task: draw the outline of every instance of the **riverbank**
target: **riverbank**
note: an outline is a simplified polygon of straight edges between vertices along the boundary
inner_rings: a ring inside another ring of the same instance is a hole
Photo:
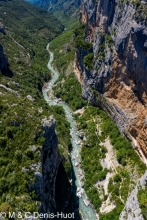
[[[84,220],[85,219],[89,220],[90,219],[95,220],[97,219],[95,211],[92,208],[89,201],[87,196],[83,188],[83,183],[82,183],[80,175],[81,171],[80,167],[78,165],[80,162],[80,155],[79,157],[81,147],[78,143],[80,142],[80,138],[78,136],[77,132],[78,132],[72,115],[72,111],[67,104],[66,104],[60,100],[56,99],[51,99],[49,95],[48,95],[52,90],[53,87],[55,83],[58,79],[59,75],[57,71],[52,67],[53,55],[53,54],[49,49],[49,43],[47,46],[47,49],[50,55],[50,59],[47,66],[48,66],[48,68],[52,73],[52,80],[44,87],[43,92],[44,99],[46,100],[49,105],[53,105],[60,106],[64,109],[66,116],[67,119],[70,124],[71,144],[72,142],[71,162],[73,167],[75,178],[75,183],[77,190],[77,192],[75,192],[79,198],[79,210],[82,214]]]

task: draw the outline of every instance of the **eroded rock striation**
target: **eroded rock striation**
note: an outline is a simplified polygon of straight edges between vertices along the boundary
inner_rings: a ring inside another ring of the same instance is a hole
[[[88,100],[91,104],[99,106],[108,112],[117,124],[121,132],[125,134],[132,142],[133,146],[137,149],[139,153],[143,152],[147,158],[147,1],[138,1],[104,0],[93,1],[95,0],[82,0],[80,17],[82,22],[85,23],[84,37],[85,41],[92,43],[93,47],[93,54],[92,67],[86,65],[85,58],[89,52],[85,53],[85,48],[79,47],[76,52],[76,63],[75,67],[83,88],[83,97]]]

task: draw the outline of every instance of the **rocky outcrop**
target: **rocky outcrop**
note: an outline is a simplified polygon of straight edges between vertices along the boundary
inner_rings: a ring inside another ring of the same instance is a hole
[[[133,191],[131,193],[127,200],[126,204],[124,209],[120,215],[120,220],[144,220],[143,215],[142,217],[140,206],[139,208],[138,195],[138,191],[141,189],[145,189],[145,187],[147,184],[147,170],[146,173],[142,176],[140,180]]]
[[[82,22],[86,24],[84,40],[93,43],[93,55],[94,53],[93,66],[91,69],[84,64],[84,54],[81,49],[76,51],[76,68],[83,87],[83,97],[88,100],[91,104],[100,106],[108,112],[117,124],[121,132],[125,134],[132,142],[133,146],[137,149],[142,157],[143,159],[142,151],[147,158],[147,108],[147,21],[146,17],[147,1],[136,2],[134,1],[108,0],[100,0],[96,1],[90,0],[82,0],[80,17]]]
[[[54,119],[51,116],[50,120],[44,119],[43,122],[45,142],[44,141],[42,152],[42,183],[41,202],[41,212],[44,213],[55,213],[56,211],[55,191],[55,183],[58,170],[59,166],[61,162],[61,157],[59,153],[58,147],[58,143],[57,136],[55,132],[55,127],[56,123]]]

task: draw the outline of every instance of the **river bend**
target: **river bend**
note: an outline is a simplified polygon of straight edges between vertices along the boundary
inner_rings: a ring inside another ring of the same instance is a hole
[[[79,177],[80,175],[79,176],[80,168],[79,170],[78,165],[80,162],[80,156],[79,158],[80,150],[80,145],[77,143],[80,143],[80,140],[77,134],[77,129],[75,125],[71,110],[67,104],[61,101],[60,102],[56,99],[51,99],[48,94],[52,89],[59,76],[58,72],[51,66],[53,59],[53,54],[49,49],[49,43],[47,46],[47,49],[50,55],[50,59],[47,65],[48,69],[52,72],[52,79],[48,84],[48,85],[43,92],[43,94],[44,98],[49,105],[54,105],[63,107],[64,110],[68,121],[70,124],[70,129],[72,148],[73,148],[71,154],[71,160],[73,167],[76,179],[75,183],[76,185],[79,197],[79,208],[82,215],[85,220],[96,220],[97,218],[95,213],[91,206],[88,203],[86,194],[82,186],[82,183]]]

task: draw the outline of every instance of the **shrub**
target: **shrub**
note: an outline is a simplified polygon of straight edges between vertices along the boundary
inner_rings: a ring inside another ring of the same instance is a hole
[[[91,51],[93,47],[92,43],[89,42],[84,40],[84,34],[85,24],[80,24],[82,25],[78,25],[80,26],[76,28],[74,32],[74,38],[75,44],[78,49],[83,49],[89,51]]]
[[[114,181],[117,182],[121,182],[121,176],[118,174],[117,173],[114,177]]]
[[[103,181],[105,179],[108,172],[106,168],[105,170],[99,172],[98,175],[98,179],[99,181]]]
[[[94,54],[92,53],[89,54],[84,57],[84,62],[86,66],[90,69],[92,69],[93,66]]]
[[[138,192],[138,199],[139,201],[142,214],[144,217],[144,219],[147,219],[147,185],[144,190],[142,189],[141,188]]]
[[[126,150],[123,148],[121,148],[117,153],[117,159],[120,164],[125,165],[126,165],[126,160],[125,162],[126,156]]]

